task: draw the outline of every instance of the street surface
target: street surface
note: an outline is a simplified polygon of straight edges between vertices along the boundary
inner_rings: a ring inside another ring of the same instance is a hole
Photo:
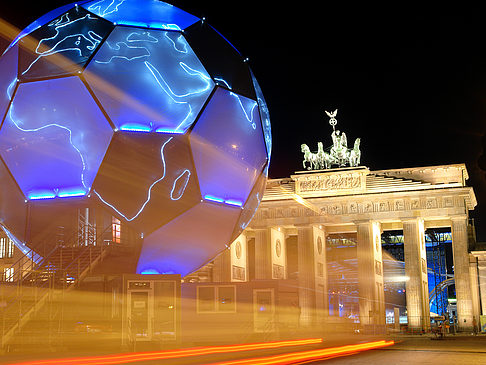
[[[438,340],[428,335],[420,336],[396,336],[391,338],[397,343],[395,345],[387,348],[367,351],[352,355],[321,361],[314,362],[311,364],[324,364],[328,365],[337,364],[365,364],[384,365],[419,364],[424,365],[433,364],[448,365],[477,364],[486,365],[486,334],[476,336],[468,335],[448,335],[442,340]]]

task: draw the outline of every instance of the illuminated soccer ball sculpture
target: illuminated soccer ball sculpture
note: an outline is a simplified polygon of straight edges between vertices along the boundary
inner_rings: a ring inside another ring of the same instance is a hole
[[[158,0],[103,0],[74,3],[50,12],[26,28],[11,44],[0,59],[0,112],[3,118],[0,130],[0,210],[2,227],[29,246],[28,232],[38,222],[57,219],[48,215],[61,207],[101,206],[143,236],[143,246],[137,269],[138,273],[175,273],[186,275],[208,262],[234,240],[248,224],[259,204],[264,190],[271,150],[271,134],[268,112],[260,89],[248,65],[232,45],[203,20]]]

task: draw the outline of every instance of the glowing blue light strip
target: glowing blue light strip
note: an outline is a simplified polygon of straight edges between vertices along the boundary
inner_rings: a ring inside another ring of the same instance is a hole
[[[173,137],[170,137],[162,146],[160,150],[163,169],[163,173],[161,177],[152,183],[148,189],[146,201],[142,205],[136,214],[132,217],[127,217],[112,204],[109,203],[105,200],[102,197],[97,191],[93,190],[93,191],[99,198],[102,202],[111,208],[121,216],[127,221],[132,221],[138,217],[142,212],[151,199],[151,192],[153,188],[156,184],[164,179],[166,175],[166,164],[164,154],[164,149],[167,144],[171,141]]]
[[[242,207],[243,203],[240,201],[233,200],[227,199],[229,200],[225,200],[225,204],[241,207]]]
[[[61,198],[76,197],[83,196],[87,193],[83,190],[71,190],[73,191],[65,190],[67,191],[63,191],[57,194],[58,197]]]
[[[210,195],[205,195],[204,198],[206,200],[219,203],[224,203],[224,199],[220,198]]]
[[[133,123],[128,123],[123,125],[118,128],[122,131],[141,132],[149,133],[152,129],[150,126]]]
[[[28,199],[31,200],[38,200],[49,199],[53,199],[57,196],[55,194],[48,192],[50,193],[32,193],[28,195]]]
[[[244,204],[240,201],[231,199],[226,199],[222,198],[207,194],[207,195],[204,196],[204,200],[206,200],[212,202],[220,203],[233,206],[242,207],[243,205]]]
[[[55,188],[57,189],[53,189],[53,192],[49,191],[36,191],[30,192],[27,196],[29,200],[41,200],[48,199],[63,198],[78,197],[85,196],[87,192],[83,189],[78,188],[66,189],[61,189]]]
[[[148,28],[152,28],[166,30],[181,31],[182,29],[176,24],[169,24],[157,22],[150,22],[150,23],[134,21],[124,20],[119,20],[116,22],[114,22],[114,25],[122,25],[140,27]]]
[[[120,126],[119,130],[124,131],[133,132],[150,133],[152,132],[164,134],[184,134],[184,131],[180,130],[175,130],[164,128],[158,128],[154,130],[153,128],[153,124],[148,125],[144,125],[135,123],[127,123],[121,126]]]
[[[156,133],[171,134],[184,134],[184,132],[182,131],[172,130],[164,128],[159,128],[155,130]]]

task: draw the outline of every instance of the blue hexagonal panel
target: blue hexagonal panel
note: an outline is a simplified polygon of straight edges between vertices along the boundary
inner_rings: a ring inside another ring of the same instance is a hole
[[[20,84],[0,130],[0,153],[27,199],[43,199],[61,197],[84,196],[89,191],[113,134],[113,130],[86,88],[77,76],[29,83]]]
[[[26,37],[22,38],[19,43],[21,47],[19,67],[19,77],[22,81],[57,76],[70,75],[81,71],[103,40],[114,27],[111,23],[88,12],[80,7],[75,7],[32,32]]]
[[[193,24],[200,19],[186,12],[171,5],[158,0],[94,0],[83,5],[87,10],[116,24],[123,25],[127,25],[158,29],[171,30],[182,30]]]
[[[86,69],[84,76],[114,124],[119,130],[183,133],[191,126],[214,87],[213,82],[181,33],[156,30],[148,30],[117,26],[110,35]]]
[[[0,70],[3,70],[0,73],[0,120],[2,120],[7,110],[9,104],[13,96],[15,90],[17,78],[18,62],[18,47],[14,46],[7,51],[0,59]]]
[[[240,213],[240,209],[233,207],[207,202],[202,202],[153,233],[144,238],[142,249],[136,273],[169,274],[177,273],[184,276],[194,271],[208,262],[224,249],[225,245],[231,243],[233,229]]]
[[[245,203],[258,176],[261,172],[266,162],[266,152],[258,109],[257,101],[243,97],[225,89],[218,87],[190,134],[190,140],[194,160],[202,194],[205,199],[223,203],[241,206]]]

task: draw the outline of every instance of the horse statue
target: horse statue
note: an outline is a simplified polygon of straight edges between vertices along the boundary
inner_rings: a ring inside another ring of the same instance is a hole
[[[354,167],[359,166],[360,162],[361,152],[359,147],[360,145],[360,138],[356,138],[353,149],[349,150],[348,155],[348,159],[350,166]]]
[[[314,153],[311,152],[309,147],[305,144],[301,144],[301,151],[304,153],[304,157],[303,164],[304,169],[311,170],[319,169],[319,165],[318,154]],[[306,162],[308,162],[311,164],[308,166],[306,166]]]
[[[346,165],[348,155],[347,138],[345,132],[342,133],[338,130],[334,130],[331,136],[333,143],[333,147],[331,148],[330,153],[334,163],[341,167]]]
[[[323,147],[323,143],[322,142],[318,142],[318,150],[317,154],[318,158],[319,166],[320,169],[330,169],[333,162],[333,160],[330,154],[325,152]]]
[[[341,168],[349,165],[351,167],[356,167],[360,165],[361,152],[360,149],[360,137],[355,140],[353,148],[348,148],[348,143],[346,134],[336,129],[337,121],[336,117],[337,113],[337,109],[332,112],[325,111],[330,119],[329,124],[334,128],[331,136],[333,144],[329,149],[325,149],[330,152],[324,151],[323,144],[322,142],[318,142],[318,148],[317,153],[312,153],[306,144],[301,144],[301,150],[304,154],[303,167],[308,170],[317,170],[330,169],[334,166]],[[309,166],[305,165],[308,161]]]

